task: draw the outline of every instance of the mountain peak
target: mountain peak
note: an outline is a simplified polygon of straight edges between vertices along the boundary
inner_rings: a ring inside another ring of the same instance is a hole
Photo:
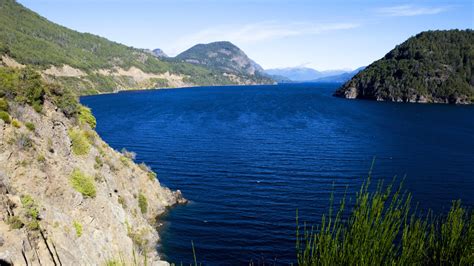
[[[241,74],[254,76],[258,76],[263,72],[263,68],[248,57],[239,47],[228,41],[218,41],[205,44],[198,44],[183,52],[176,57],[176,59],[189,63],[203,65],[213,69],[223,71],[232,74]]]

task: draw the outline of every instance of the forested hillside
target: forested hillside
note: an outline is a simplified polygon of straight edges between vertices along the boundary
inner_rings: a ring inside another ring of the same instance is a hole
[[[19,4],[13,0],[0,0],[0,54],[4,65],[32,65],[41,70],[48,80],[56,81],[82,94],[88,94],[100,92],[109,92],[122,89],[156,87],[173,87],[191,85],[212,85],[233,84],[237,83],[221,72],[201,66],[192,64],[159,59],[147,50],[129,47],[92,34],[77,32],[51,22]]]
[[[409,39],[396,47],[382,58],[370,65],[345,84],[334,95],[347,98],[361,98],[385,101],[422,102],[451,103],[472,103],[474,99],[474,72],[473,68],[474,54],[474,30],[451,30],[447,31],[431,31],[423,32]]]

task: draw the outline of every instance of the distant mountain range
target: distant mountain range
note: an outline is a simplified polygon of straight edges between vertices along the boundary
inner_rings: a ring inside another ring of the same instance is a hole
[[[311,68],[303,67],[290,67],[288,68],[284,68],[268,69],[264,72],[271,76],[276,80],[280,82],[345,82],[350,79],[365,67],[362,67],[352,71],[344,70],[333,70],[319,71]]]

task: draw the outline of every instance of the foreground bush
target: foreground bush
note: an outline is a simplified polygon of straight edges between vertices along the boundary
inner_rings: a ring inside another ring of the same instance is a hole
[[[320,226],[316,229],[304,227],[302,235],[297,220],[297,261],[299,265],[474,265],[474,215],[462,207],[459,201],[454,201],[450,211],[446,217],[435,217],[430,213],[423,214],[411,208],[411,195],[402,191],[402,184],[395,191],[392,184],[384,187],[383,183],[379,183],[375,192],[370,192],[370,176],[357,194],[355,205],[350,211],[346,211],[346,200],[342,199],[338,212],[333,214],[332,199],[329,214],[323,216]]]

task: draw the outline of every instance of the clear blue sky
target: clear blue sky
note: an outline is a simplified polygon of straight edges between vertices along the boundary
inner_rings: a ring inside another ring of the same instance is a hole
[[[265,68],[303,66],[312,67],[319,70],[354,68],[368,64],[380,58],[397,44],[417,33],[425,30],[474,28],[474,0],[430,1],[359,1],[275,0],[96,0],[18,0],[22,4],[54,22],[82,32],[90,32],[127,45],[142,48],[160,48],[170,55],[174,55],[196,44],[222,40],[228,40],[240,47],[253,59]]]

